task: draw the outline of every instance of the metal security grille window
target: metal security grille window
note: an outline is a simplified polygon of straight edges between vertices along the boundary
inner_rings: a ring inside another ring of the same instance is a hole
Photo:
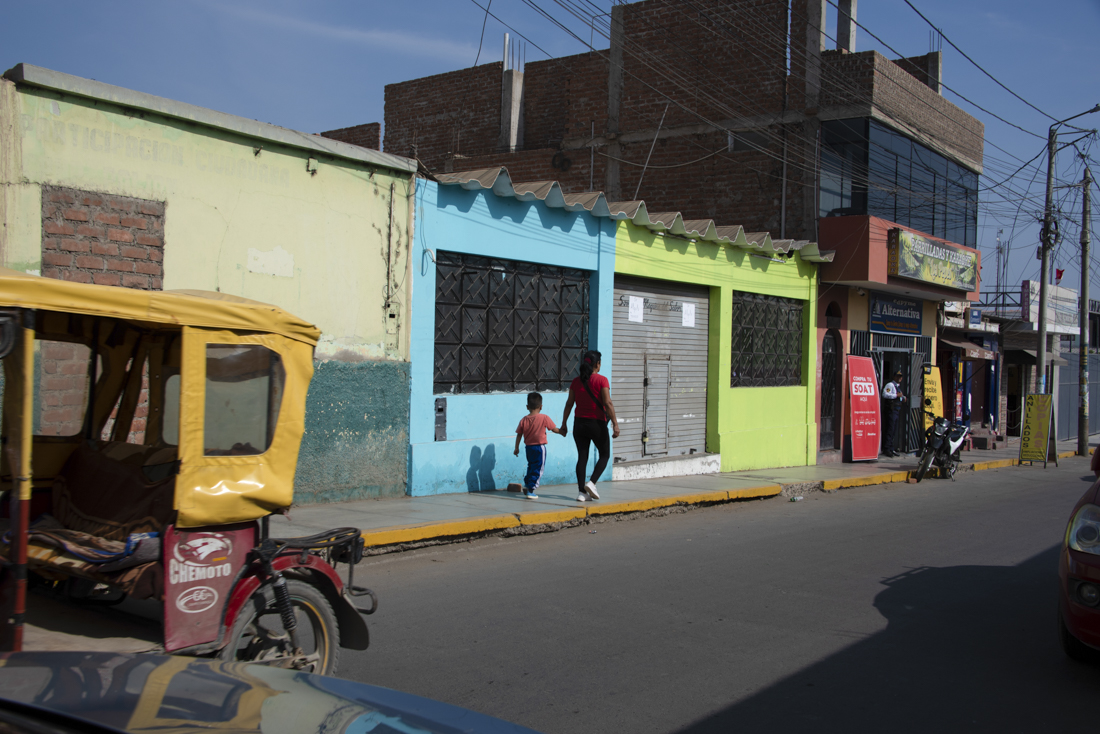
[[[733,317],[731,387],[797,386],[802,384],[803,301],[784,298],[744,293],[733,293]]]
[[[565,390],[575,375],[588,340],[589,273],[585,271],[439,251],[437,259],[435,334],[434,389],[435,394],[544,391]]]

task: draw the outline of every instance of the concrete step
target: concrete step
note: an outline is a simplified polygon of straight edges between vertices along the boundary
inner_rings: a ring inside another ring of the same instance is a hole
[[[710,474],[719,472],[721,468],[721,458],[719,454],[697,454],[663,457],[616,463],[612,468],[612,477],[613,481],[644,479]]]

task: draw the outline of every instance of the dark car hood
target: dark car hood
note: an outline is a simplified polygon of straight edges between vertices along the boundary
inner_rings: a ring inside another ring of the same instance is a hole
[[[518,733],[532,730],[455,706],[376,686],[249,663],[230,663],[173,656],[96,653],[43,653],[0,654],[0,697],[127,732],[261,732],[265,734],[365,734],[372,731],[453,734],[461,732]]]

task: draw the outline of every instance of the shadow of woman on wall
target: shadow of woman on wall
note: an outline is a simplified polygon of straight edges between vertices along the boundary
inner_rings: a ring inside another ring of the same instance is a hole
[[[488,444],[483,451],[479,446],[472,446],[470,454],[470,467],[466,474],[466,480],[468,492],[493,491],[497,489],[492,473],[495,468],[495,444]]]

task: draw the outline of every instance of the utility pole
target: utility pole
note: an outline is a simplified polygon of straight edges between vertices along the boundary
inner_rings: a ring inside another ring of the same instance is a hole
[[[1088,380],[1089,324],[1089,286],[1090,264],[1089,248],[1090,240],[1090,192],[1092,181],[1090,170],[1086,164],[1082,182],[1083,201],[1082,205],[1081,254],[1080,323],[1079,344],[1079,380],[1078,455],[1087,457],[1089,445],[1089,387]]]
[[[999,300],[1001,293],[1001,280],[1003,264],[1003,247],[1001,238],[1003,233],[1003,228],[998,229],[996,245],[996,275],[995,290],[996,296]]]
[[[1054,240],[1053,191],[1054,160],[1057,144],[1057,123],[1050,127],[1048,137],[1048,159],[1044,218],[1041,233],[1041,253],[1040,286],[1038,313],[1038,331],[1039,339],[1037,364],[1038,376],[1038,393],[1047,394],[1046,368],[1047,364],[1047,317],[1049,254]]]
[[[1100,112],[1100,103],[1091,109],[1052,124],[1049,129],[1048,140],[1048,162],[1044,217],[1041,240],[1040,300],[1039,298],[1038,328],[1039,338],[1037,368],[1039,372],[1039,394],[1047,393],[1046,367],[1047,363],[1047,316],[1049,253],[1054,243],[1055,229],[1055,219],[1053,215],[1054,158],[1057,147],[1057,129],[1059,125],[1087,114]]]

